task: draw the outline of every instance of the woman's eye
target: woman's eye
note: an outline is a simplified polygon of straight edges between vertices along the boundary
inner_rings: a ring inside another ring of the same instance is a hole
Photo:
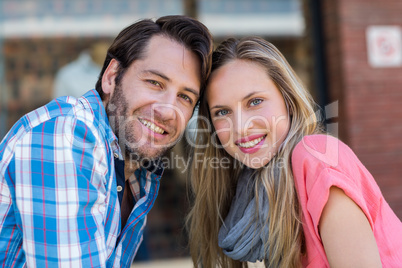
[[[228,110],[217,110],[219,111],[215,112],[215,115],[218,116],[224,116],[228,114],[229,113]]]
[[[261,99],[254,99],[250,102],[250,106],[255,106],[259,104],[264,100]]]

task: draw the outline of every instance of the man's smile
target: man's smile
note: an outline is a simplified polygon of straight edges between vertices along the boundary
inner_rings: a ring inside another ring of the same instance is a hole
[[[160,127],[155,125],[155,124],[147,120],[140,118],[139,117],[139,121],[146,127],[152,131],[156,133],[164,135],[169,133],[166,131]]]

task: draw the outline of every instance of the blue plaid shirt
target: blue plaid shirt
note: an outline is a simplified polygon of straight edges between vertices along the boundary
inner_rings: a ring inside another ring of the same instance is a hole
[[[20,267],[24,266],[45,268],[60,267],[129,267],[141,242],[147,214],[153,205],[158,192],[162,169],[158,167],[152,172],[143,168],[138,169],[129,180],[135,204],[125,227],[121,230],[120,212],[115,169],[115,157],[123,160],[117,140],[109,125],[107,116],[99,95],[95,90],[91,90],[79,99],[68,97],[59,98],[27,114],[16,123],[0,144],[0,262],[3,267]]]

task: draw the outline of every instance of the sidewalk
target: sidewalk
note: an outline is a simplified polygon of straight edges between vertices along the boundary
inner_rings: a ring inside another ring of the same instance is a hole
[[[161,260],[146,262],[139,262],[133,263],[131,267],[134,268],[186,268],[191,268],[193,267],[192,262],[190,258],[182,258],[180,259],[173,259]],[[263,263],[248,263],[248,267],[253,268],[265,267]]]
[[[160,267],[167,268],[191,268],[193,267],[192,262],[190,258],[182,258],[180,259],[173,259],[161,260],[145,262],[137,262],[133,263],[131,267],[134,268],[162,268]]]

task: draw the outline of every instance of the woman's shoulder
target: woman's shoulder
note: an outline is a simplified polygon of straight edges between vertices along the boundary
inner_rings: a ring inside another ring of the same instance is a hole
[[[303,161],[308,161],[313,163],[322,165],[335,167],[339,165],[340,161],[346,157],[349,158],[356,158],[352,150],[344,143],[335,137],[330,135],[320,134],[315,135],[311,135],[305,136],[302,139],[295,147],[292,154],[292,162]],[[342,158],[340,157],[342,154]]]
[[[320,135],[310,135],[303,137],[301,141],[296,145],[292,153],[292,166],[294,172],[300,171],[302,174],[313,173],[317,176],[321,171],[329,169],[336,170],[348,175],[353,175],[356,173],[366,169],[352,150],[344,143],[335,137],[328,135],[318,134]]]
[[[328,135],[310,135],[304,137],[295,147],[292,156],[292,168],[295,179],[300,180],[314,184],[318,178],[324,178],[327,184],[343,181],[349,185],[354,185],[360,189],[363,185],[370,186],[374,186],[375,182],[372,176],[355,154],[347,145],[335,137]]]

